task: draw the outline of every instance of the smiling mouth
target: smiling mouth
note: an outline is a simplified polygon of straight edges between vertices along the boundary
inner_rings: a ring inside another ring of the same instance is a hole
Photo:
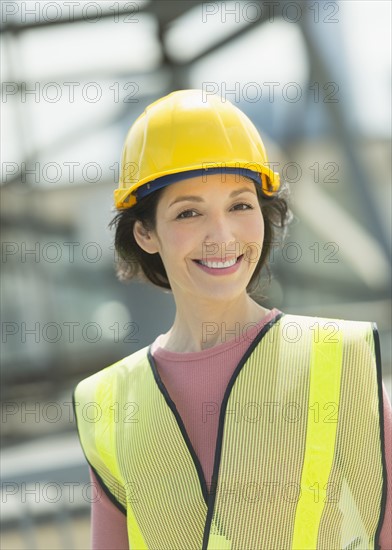
[[[232,266],[236,264],[242,257],[244,255],[242,255],[233,260],[232,260],[224,262],[216,262],[197,260],[192,260],[195,261],[195,262],[210,268],[221,269],[227,268]]]

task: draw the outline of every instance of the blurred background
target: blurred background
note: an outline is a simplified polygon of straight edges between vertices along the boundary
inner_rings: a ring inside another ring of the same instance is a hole
[[[113,235],[107,226],[113,215],[113,191],[117,185],[122,146],[129,126],[150,102],[176,89],[201,88],[207,93],[219,93],[247,113],[260,131],[276,171],[290,184],[294,219],[283,247],[276,247],[270,261],[274,280],[262,290],[268,297],[262,305],[289,313],[375,322],[379,328],[384,383],[391,396],[391,126],[390,1],[249,2],[149,1],[120,2],[110,1],[1,2],[1,145],[2,168],[1,205],[2,254],[1,461],[2,487],[1,545],[3,549],[89,548],[91,497],[87,467],[77,436],[71,402],[72,389],[82,379],[146,345],[171,326],[175,311],[171,294],[142,283],[121,284],[115,277]]]

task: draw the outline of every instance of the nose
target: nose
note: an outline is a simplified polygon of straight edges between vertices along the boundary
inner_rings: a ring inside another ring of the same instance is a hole
[[[220,212],[210,217],[203,244],[203,249],[206,254],[210,256],[216,256],[222,258],[223,260],[227,257],[239,256],[240,254],[239,250],[240,245],[236,238],[234,231],[226,216]]]

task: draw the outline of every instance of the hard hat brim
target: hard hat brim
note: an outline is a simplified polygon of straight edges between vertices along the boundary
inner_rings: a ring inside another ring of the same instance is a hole
[[[184,180],[204,175],[206,176],[218,173],[223,174],[237,174],[251,179],[259,185],[264,197],[271,198],[275,195],[280,186],[280,175],[262,164],[257,166],[258,171],[248,168],[250,164],[256,168],[255,163],[245,163],[233,162],[231,167],[226,162],[224,167],[217,167],[216,163],[210,167],[206,166],[202,167],[192,167],[188,170],[183,170],[180,172],[171,172],[160,175],[152,180],[147,179],[134,184],[130,187],[119,188],[114,191],[114,199],[116,208],[129,208],[133,206],[142,199],[157,190],[168,185]]]

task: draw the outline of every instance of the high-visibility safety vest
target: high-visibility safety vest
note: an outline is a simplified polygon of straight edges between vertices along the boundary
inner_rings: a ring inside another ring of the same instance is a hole
[[[378,538],[385,512],[386,490],[386,469],[384,452],[382,384],[379,342],[376,324],[280,313],[259,332],[236,368],[226,389],[220,412],[212,481],[207,485],[202,468],[177,409],[160,377],[148,346],[82,380],[73,390],[73,403],[81,445],[86,458],[109,497],[126,515],[130,549],[209,550],[269,549],[274,550],[350,550],[379,549]]]

